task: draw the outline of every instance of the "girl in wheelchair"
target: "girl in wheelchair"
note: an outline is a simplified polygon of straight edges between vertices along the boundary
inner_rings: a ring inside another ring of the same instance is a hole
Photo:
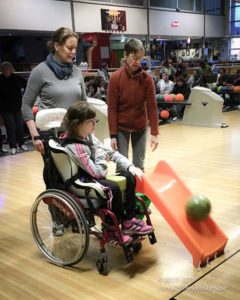
[[[93,135],[98,120],[96,120],[96,113],[92,107],[86,102],[76,102],[70,106],[63,120],[62,127],[66,132],[61,135],[63,145],[69,149],[78,165],[84,171],[94,180],[100,183],[105,188],[108,195],[107,207],[115,214],[120,224],[122,224],[122,237],[125,244],[131,243],[133,235],[147,235],[153,231],[153,227],[147,224],[143,221],[136,218],[135,189],[135,176],[141,177],[143,171],[131,164],[131,162],[117,151],[113,151],[111,148],[104,145]],[[123,203],[121,191],[117,183],[110,180],[106,179],[108,172],[108,162],[113,160],[117,165],[117,169],[122,171],[117,175],[124,176],[126,179],[126,192],[125,203]],[[107,222],[111,223],[110,218]]]

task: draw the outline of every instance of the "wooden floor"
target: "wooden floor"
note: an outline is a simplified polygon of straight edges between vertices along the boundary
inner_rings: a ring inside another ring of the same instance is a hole
[[[199,270],[193,267],[191,256],[167,223],[153,206],[152,218],[158,243],[150,245],[147,239],[143,243],[143,249],[134,259],[133,263],[126,265],[121,249],[108,246],[109,264],[110,272],[108,276],[100,276],[96,270],[95,262],[99,249],[96,239],[91,239],[90,248],[84,260],[74,268],[62,268],[49,263],[39,251],[33,240],[30,229],[30,210],[33,202],[37,195],[45,189],[42,179],[42,163],[40,155],[35,152],[31,152],[0,158],[0,300],[11,299],[25,300],[42,299],[73,299],[80,300],[101,299],[105,300],[126,299],[136,300],[155,299],[169,299],[175,295],[175,299],[183,300],[192,299],[228,299],[235,300],[240,299],[240,273],[239,268],[240,260],[240,139],[240,110],[224,113],[224,120],[230,127],[222,129],[218,128],[188,127],[177,123],[160,126],[160,145],[156,152],[152,153],[148,152],[146,164],[146,174],[152,171],[158,160],[166,160],[194,193],[201,193],[206,195],[210,198],[213,207],[212,216],[229,238],[225,254],[212,262],[206,267]]]

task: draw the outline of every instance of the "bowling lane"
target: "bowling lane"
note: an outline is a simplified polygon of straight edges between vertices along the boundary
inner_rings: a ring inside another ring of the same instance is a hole
[[[180,300],[217,300],[215,299],[222,300],[228,299],[235,300],[240,300],[240,267],[239,269],[240,261],[240,249],[228,258],[216,268],[211,271],[204,276],[199,280],[189,287],[179,295],[173,299]]]

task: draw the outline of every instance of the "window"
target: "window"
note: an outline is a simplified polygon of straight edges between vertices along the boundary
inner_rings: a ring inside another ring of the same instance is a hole
[[[195,11],[198,12],[203,12],[203,1],[205,0],[196,0],[195,3]]]
[[[153,7],[165,8],[176,9],[177,7],[177,0],[150,0],[150,6]]]
[[[231,6],[231,10],[230,25],[230,34],[233,35],[239,35],[240,33],[240,4],[234,2],[234,5]]]
[[[205,0],[150,0],[150,7],[153,7],[167,9],[174,9],[178,8],[182,11],[188,11],[199,12],[203,12],[203,1]]]
[[[207,14],[220,15],[224,15],[224,1],[222,0],[205,0],[205,13]]]
[[[145,2],[144,0],[112,0],[112,4],[119,4],[128,5],[139,6],[143,7]]]
[[[194,9],[194,1],[192,0],[178,0],[178,8],[179,6],[180,10],[193,11]]]
[[[231,44],[230,59],[233,60],[240,60],[240,38],[232,38],[231,40]]]

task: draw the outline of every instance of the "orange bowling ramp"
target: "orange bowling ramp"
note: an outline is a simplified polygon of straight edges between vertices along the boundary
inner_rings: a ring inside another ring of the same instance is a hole
[[[224,249],[228,240],[228,238],[220,228],[210,216],[205,221],[193,221],[188,218],[185,211],[185,207],[188,200],[192,195],[192,193],[187,187],[181,179],[166,162],[160,161],[153,172],[150,176],[143,176],[140,181],[137,178],[137,184],[136,191],[145,194],[152,202],[178,236],[193,257],[193,263],[195,267],[203,266],[211,260],[224,253]]]

